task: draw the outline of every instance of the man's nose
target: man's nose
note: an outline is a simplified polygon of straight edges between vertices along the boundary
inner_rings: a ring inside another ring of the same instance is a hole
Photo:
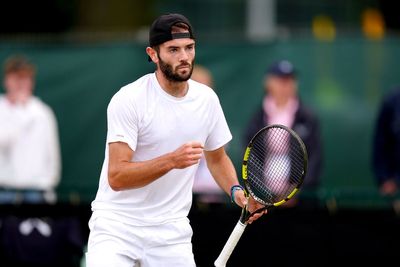
[[[179,61],[188,61],[189,57],[188,52],[183,49],[181,53],[180,54]]]

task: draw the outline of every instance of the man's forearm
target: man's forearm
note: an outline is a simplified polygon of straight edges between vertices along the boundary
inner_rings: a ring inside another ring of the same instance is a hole
[[[139,162],[130,162],[135,152],[129,148],[127,144],[116,142],[109,145],[108,181],[112,189],[117,191],[142,187],[147,185],[164,175],[173,169],[183,169],[198,163],[203,150],[202,145],[198,142],[189,142],[184,144],[174,151],[150,160]]]
[[[111,188],[116,191],[124,190],[129,189],[139,188],[147,185],[164,175],[174,168],[173,162],[170,154],[167,154],[151,160],[139,162],[131,162],[127,161],[121,162],[114,166],[109,168],[108,178]]]
[[[229,157],[224,153],[224,155],[218,158],[212,160],[208,160],[207,163],[209,170],[219,186],[229,195],[230,195],[230,191],[232,186],[238,184],[238,181],[236,172],[233,164]]]

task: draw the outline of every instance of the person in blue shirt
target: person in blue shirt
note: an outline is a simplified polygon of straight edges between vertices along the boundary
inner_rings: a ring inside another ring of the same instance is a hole
[[[381,192],[384,195],[393,195],[397,193],[399,185],[400,173],[400,87],[397,87],[384,98],[379,111],[376,122],[373,143],[373,153],[372,164],[374,173]]]

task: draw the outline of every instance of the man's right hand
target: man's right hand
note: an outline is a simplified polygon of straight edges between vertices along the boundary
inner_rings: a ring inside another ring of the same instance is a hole
[[[173,162],[174,162],[174,168],[181,169],[192,166],[192,165],[197,164],[199,160],[202,156],[203,151],[203,147],[201,143],[197,142],[188,142],[183,145],[173,152],[171,153]]]

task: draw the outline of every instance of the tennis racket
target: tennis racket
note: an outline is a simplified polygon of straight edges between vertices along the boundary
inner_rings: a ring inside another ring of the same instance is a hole
[[[293,197],[299,189],[304,179],[307,170],[308,158],[306,148],[302,140],[294,131],[283,125],[271,125],[263,128],[251,139],[245,151],[242,168],[242,176],[246,195],[265,206],[251,213],[244,206],[239,220],[219,256],[214,263],[216,267],[225,267],[229,258],[245,229],[247,225],[247,221],[253,214],[261,212],[267,209],[281,205]]]

